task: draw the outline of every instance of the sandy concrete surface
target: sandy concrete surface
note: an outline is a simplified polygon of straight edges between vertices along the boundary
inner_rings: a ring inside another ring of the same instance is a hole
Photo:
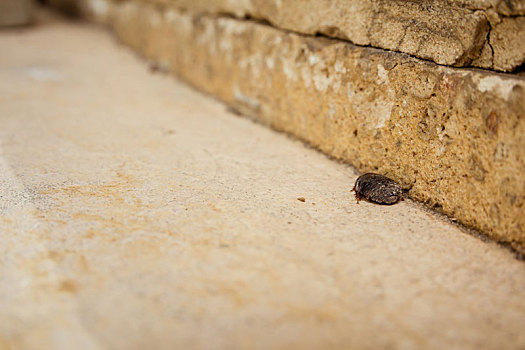
[[[53,20],[28,29],[0,31],[0,348],[5,349],[417,349],[524,349],[525,339],[525,264],[499,245],[484,242],[427,213],[408,200],[393,206],[378,206],[363,201],[358,206],[349,191],[358,174],[298,142],[228,112],[224,106],[163,75],[150,71],[144,62],[114,42],[106,32],[93,26]]]

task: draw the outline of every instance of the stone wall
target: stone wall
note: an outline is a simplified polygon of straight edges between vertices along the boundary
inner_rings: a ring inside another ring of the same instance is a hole
[[[175,0],[160,2],[141,0],[120,1],[88,0],[82,4],[89,16],[112,27],[118,38],[144,56],[199,89],[217,97],[241,113],[278,130],[294,135],[326,153],[350,164],[362,171],[377,171],[398,180],[408,190],[411,197],[441,211],[451,217],[525,253],[525,77],[482,70],[446,67],[430,61],[458,66],[472,65],[510,71],[523,63],[523,47],[515,36],[523,33],[523,7],[521,2],[467,1],[408,2],[405,8],[396,1],[346,1],[344,6],[337,1],[256,1],[191,1]],[[349,41],[405,52],[401,53],[354,45]],[[309,34],[322,33],[321,37]]]
[[[252,0],[155,0],[159,4],[169,4],[181,10],[195,13],[226,14],[241,18],[251,18],[267,21],[276,27],[294,32],[312,35],[319,34],[344,40],[362,46],[370,46],[405,53],[440,64],[461,67],[478,67],[504,71],[513,71],[525,62],[525,2],[517,0],[502,1],[498,0],[420,0],[416,1],[396,0]]]

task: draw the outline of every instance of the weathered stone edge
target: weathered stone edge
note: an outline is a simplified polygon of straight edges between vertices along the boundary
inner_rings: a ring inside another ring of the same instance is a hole
[[[227,14],[241,18],[249,17],[267,21],[276,27],[308,35],[322,34],[330,37],[347,40],[354,44],[375,47],[405,53],[444,65],[459,67],[476,67],[510,72],[525,63],[525,48],[522,43],[525,36],[525,6],[519,7],[520,3],[511,4],[512,1],[497,1],[478,3],[447,0],[437,1],[432,0],[410,1],[382,0],[334,0],[329,3],[316,0],[295,1],[267,0],[243,0],[233,2],[229,0],[145,0],[152,3],[173,5],[179,9],[197,13]]]
[[[459,67],[476,67],[506,72],[511,72],[525,64],[525,47],[522,43],[525,32],[525,5],[518,0],[501,1],[430,0],[413,1],[391,0],[334,0],[329,3],[315,0],[293,1],[269,0],[240,0],[233,2],[229,0],[143,0],[159,6],[167,5],[197,14],[228,15],[243,19],[247,17],[270,22],[273,26],[302,34],[315,35],[319,34],[348,41],[356,45],[376,47],[404,53],[444,65]],[[71,9],[71,4],[87,2],[99,10],[104,0],[49,0],[52,4]]]
[[[409,189],[410,196],[520,251],[525,253],[525,185],[525,162],[522,151],[525,147],[525,78],[482,71],[448,68],[400,54],[353,46],[345,42],[302,36],[252,22],[212,16],[197,16],[168,7],[160,7],[138,1],[121,3],[104,2],[107,10],[99,19],[109,23],[119,38],[149,59],[157,62],[194,86],[217,97],[245,114],[282,131],[292,134],[330,155],[349,163],[362,171],[377,171],[393,177]]]

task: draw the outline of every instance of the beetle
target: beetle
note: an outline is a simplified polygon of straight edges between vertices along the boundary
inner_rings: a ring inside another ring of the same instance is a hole
[[[355,192],[356,199],[358,205],[360,199],[364,198],[369,201],[381,204],[392,205],[403,199],[403,192],[401,186],[393,180],[383,175],[375,173],[365,173],[357,178],[353,188],[351,191]]]

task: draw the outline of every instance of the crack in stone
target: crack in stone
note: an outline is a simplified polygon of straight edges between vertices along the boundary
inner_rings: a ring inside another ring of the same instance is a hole
[[[487,33],[486,41],[491,51],[491,66],[493,69],[494,65],[494,49],[491,43],[492,24],[491,24],[490,20],[486,21],[488,22],[489,29]]]

